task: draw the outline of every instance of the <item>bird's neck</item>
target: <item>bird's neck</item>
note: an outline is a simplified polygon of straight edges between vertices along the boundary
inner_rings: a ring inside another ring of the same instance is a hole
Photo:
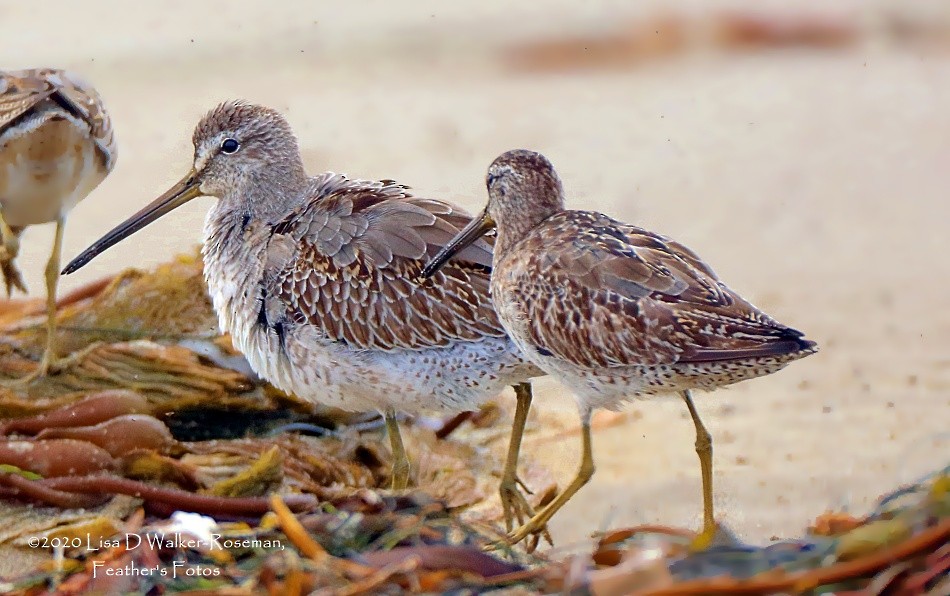
[[[235,213],[259,223],[277,223],[299,205],[305,199],[309,180],[300,162],[284,165],[249,174],[242,181],[219,199],[219,207],[224,211]]]
[[[563,210],[563,201],[550,201],[552,202],[539,203],[528,208],[510,208],[505,205],[495,205],[490,208],[490,214],[496,225],[497,237],[494,246],[494,255],[498,258],[502,257],[544,221],[553,215]]]
[[[202,252],[204,264],[204,275],[222,331],[230,333],[239,341],[245,336],[256,312],[255,303],[260,297],[260,283],[263,278],[267,243],[270,228],[239,209],[233,209],[220,199],[209,212],[205,222]]]
[[[285,164],[247,175],[219,198],[209,212],[205,220],[203,253],[205,265],[205,274],[223,330],[235,331],[231,328],[237,323],[227,317],[227,313],[236,308],[251,308],[250,302],[258,298],[257,286],[262,279],[266,249],[275,225],[289,216],[306,199],[309,182],[301,164],[294,167]]]

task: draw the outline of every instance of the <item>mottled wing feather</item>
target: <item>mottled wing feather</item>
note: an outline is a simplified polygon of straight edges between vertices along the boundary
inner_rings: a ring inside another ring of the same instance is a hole
[[[447,203],[411,196],[407,187],[390,182],[351,181],[340,175],[326,174],[314,180],[309,200],[275,227],[271,243],[279,251],[287,252],[285,237],[293,240],[293,255],[268,259],[274,270],[266,275],[274,287],[269,293],[286,306],[286,317],[316,326],[333,339],[361,349],[386,350],[401,348],[417,349],[446,345],[457,340],[474,340],[505,335],[490,302],[488,291],[491,260],[491,242],[479,240],[430,280],[422,280],[419,273],[426,262],[469,221],[470,216]]]
[[[107,172],[113,168],[117,155],[117,147],[110,119],[97,92],[94,88],[67,71],[45,68],[14,71],[0,71],[0,132],[46,100],[56,101],[68,111],[88,124],[93,138],[101,152]]]
[[[0,132],[40,102],[54,93],[55,89],[44,79],[33,76],[23,76],[31,71],[24,71],[8,72],[0,71]]]
[[[91,86],[66,72],[55,70],[58,89],[63,100],[71,105],[74,111],[83,115],[83,119],[89,124],[92,136],[106,161],[106,169],[111,170],[114,165],[117,155],[117,147],[110,117],[105,110],[102,100],[97,91]]]
[[[517,246],[520,263],[506,268],[505,288],[512,292],[521,315],[528,324],[531,341],[543,351],[580,366],[595,368],[644,364],[650,365],[738,359],[785,353],[799,348],[800,333],[776,322],[726,287],[697,255],[679,243],[594,212],[566,211],[548,220]]]

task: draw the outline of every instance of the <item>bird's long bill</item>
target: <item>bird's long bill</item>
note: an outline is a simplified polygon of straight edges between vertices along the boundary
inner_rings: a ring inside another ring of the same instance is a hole
[[[196,173],[192,170],[189,174],[152,202],[106,234],[86,249],[63,268],[62,274],[70,274],[80,269],[98,255],[127,237],[135,233],[180,206],[201,195]]]
[[[475,218],[438,252],[434,258],[423,268],[422,275],[425,279],[431,277],[455,255],[495,228],[495,223],[486,210],[481,215]]]

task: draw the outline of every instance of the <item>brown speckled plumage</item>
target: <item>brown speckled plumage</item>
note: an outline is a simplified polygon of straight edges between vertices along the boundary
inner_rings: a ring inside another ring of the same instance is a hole
[[[498,261],[501,268],[495,288],[509,297],[528,324],[528,339],[538,350],[580,367],[596,370],[619,367],[678,364],[699,366],[714,362],[778,356],[803,350],[811,343],[800,340],[802,334],[776,322],[725,286],[693,252],[672,240],[594,212],[562,211],[547,219]]]
[[[270,257],[274,272],[264,274],[273,280],[273,298],[287,306],[287,315],[299,322],[319,326],[331,340],[342,341],[354,349],[386,350],[443,347],[458,341],[477,341],[487,337],[506,337],[487,295],[492,247],[487,241],[475,245],[430,282],[421,282],[419,274],[425,259],[430,258],[472,218],[445,202],[414,197],[407,187],[390,182],[351,181],[340,175],[325,175],[316,179],[308,194],[312,197],[275,226],[270,251],[281,252],[286,256]]]
[[[206,219],[204,246],[205,274],[222,329],[229,332],[256,371],[281,389],[342,408],[410,411],[472,408],[507,385],[541,373],[513,347],[496,316],[488,292],[492,252],[491,238],[474,243],[433,280],[418,275],[426,262],[472,218],[450,203],[413,196],[408,188],[391,181],[355,180],[330,172],[311,177],[304,170],[296,140],[286,120],[275,110],[242,102],[225,102],[209,112],[195,128],[193,169],[178,185],[88,248],[65,268],[66,273],[78,269],[100,252],[179,205],[203,194],[218,198]],[[225,141],[235,142],[232,153],[223,150]]]
[[[26,120],[33,114],[44,113],[43,119],[54,118],[61,110],[84,122],[89,128],[89,136],[101,153],[104,170],[112,170],[117,156],[117,147],[110,117],[105,110],[101,97],[93,87],[73,74],[60,69],[43,68],[14,71],[0,71],[0,134]]]
[[[492,226],[497,226],[491,292],[500,320],[516,344],[537,365],[573,390],[578,400],[585,429],[585,456],[581,472],[565,493],[535,519],[543,523],[594,473],[589,441],[589,420],[592,407],[615,408],[633,397],[680,391],[686,400],[697,429],[697,447],[703,466],[707,531],[712,525],[711,480],[711,441],[696,412],[689,391],[693,389],[712,389],[777,371],[790,362],[816,352],[815,344],[793,329],[779,323],[729,289],[693,251],[670,239],[595,212],[564,210],[563,188],[551,163],[539,153],[521,150],[504,153],[490,166],[487,179],[489,202],[481,221],[475,221],[444,249],[425,269],[426,275],[435,272],[452,254]],[[535,529],[529,525],[515,539]]]
[[[771,373],[777,361],[785,362],[814,352],[814,343],[804,339],[801,333],[774,320],[727,287],[694,252],[674,240],[595,212],[564,209],[562,186],[550,162],[538,153],[520,150],[501,155],[489,168],[488,183],[490,198],[487,213],[498,228],[491,286],[496,309],[516,342],[543,361],[570,367],[577,373],[597,376],[613,374],[626,378],[619,400],[643,394],[689,389],[698,382],[703,387],[731,382],[717,373],[735,363],[763,363],[758,375]],[[637,386],[637,379],[648,377],[652,366],[664,375],[662,384]],[[686,370],[709,368],[716,382],[701,381]],[[666,373],[669,367],[690,377],[682,379]],[[623,372],[632,367],[634,375]]]
[[[283,390],[306,399],[351,410],[379,410],[386,413],[396,459],[393,486],[405,486],[408,474],[394,417],[395,412],[473,409],[509,385],[518,384],[519,404],[530,403],[530,390],[522,383],[543,373],[522,356],[502,329],[488,294],[492,247],[488,239],[473,244],[456,262],[432,279],[420,278],[421,266],[472,219],[470,215],[445,202],[417,197],[396,182],[353,180],[335,173],[307,176],[296,140],[286,120],[275,110],[242,102],[225,102],[208,113],[197,125],[193,139],[195,150],[192,171],[164,195],[99,240],[65,268],[73,272],[103,250],[194,197],[206,194],[217,198],[205,222],[203,252],[206,278],[222,331],[227,331],[257,373]],[[513,466],[507,482],[515,484]]]
[[[47,372],[54,359],[54,320],[55,294],[64,221],[70,209],[87,196],[111,171],[116,161],[117,149],[110,119],[97,92],[75,75],[63,70],[45,68],[15,71],[0,71],[0,238],[0,268],[8,294],[15,288],[27,292],[22,277],[14,263],[19,249],[19,236],[28,225],[57,222],[53,251],[46,272],[49,340],[40,365],[34,373],[19,381],[24,382]]]

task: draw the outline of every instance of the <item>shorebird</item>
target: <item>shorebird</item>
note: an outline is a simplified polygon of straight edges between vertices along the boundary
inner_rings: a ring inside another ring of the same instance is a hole
[[[63,271],[73,273],[101,252],[198,195],[217,197],[204,225],[204,273],[222,331],[228,332],[256,372],[279,388],[300,397],[349,410],[379,410],[384,415],[394,457],[392,484],[397,490],[408,485],[409,465],[397,426],[396,412],[471,410],[512,384],[518,397],[516,419],[500,491],[509,530],[513,519],[534,514],[518,487],[516,468],[521,435],[531,400],[529,378],[544,374],[521,355],[497,320],[488,294],[492,249],[491,241],[474,242],[437,276],[424,281],[419,275],[425,262],[472,219],[470,215],[448,203],[412,195],[408,187],[390,181],[355,180],[330,172],[311,177],[306,174],[296,139],[287,121],[275,110],[242,102],[225,102],[209,112],[195,128],[193,168],[180,182],[83,251]]]
[[[0,71],[0,270],[9,296],[13,289],[27,291],[20,272],[14,263],[19,251],[19,236],[27,226],[55,222],[56,227],[52,252],[45,270],[47,297],[47,333],[45,350],[37,369],[14,383],[25,383],[44,375],[56,364],[56,295],[65,220],[70,210],[102,182],[115,166],[117,149],[110,119],[96,90],[72,73],[62,70],[44,68],[17,71]]]
[[[593,408],[616,408],[630,398],[678,392],[685,401],[696,430],[695,448],[701,464],[704,512],[704,536],[711,537],[715,530],[712,496],[712,440],[693,404],[692,389],[708,390],[772,373],[816,351],[816,345],[800,332],[780,324],[728,288],[694,252],[671,239],[594,212],[565,210],[562,184],[551,163],[543,155],[522,149],[501,154],[491,165],[487,174],[488,204],[484,211],[442,249],[423,271],[424,276],[434,275],[491,229],[497,228],[491,282],[491,296],[503,327],[528,358],[575,393],[581,416],[583,447],[580,469],[570,486],[509,538],[518,541],[543,526],[594,475],[590,423]]]

